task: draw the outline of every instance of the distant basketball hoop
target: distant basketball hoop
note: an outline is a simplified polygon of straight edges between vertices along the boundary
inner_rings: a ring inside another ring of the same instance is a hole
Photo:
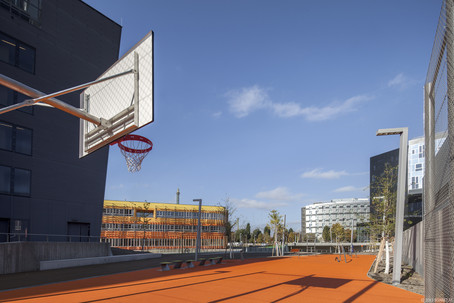
[[[137,135],[127,135],[122,138],[116,141],[111,144],[112,145],[118,144],[118,145],[123,156],[125,157],[127,166],[129,172],[138,172],[141,168],[141,164],[143,160],[152,149],[153,143],[148,139],[144,137]]]

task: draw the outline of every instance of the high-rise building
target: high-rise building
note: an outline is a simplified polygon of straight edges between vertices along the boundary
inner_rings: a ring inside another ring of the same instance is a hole
[[[423,180],[425,169],[425,137],[419,137],[408,141],[408,189],[409,191],[423,188]],[[443,134],[437,134],[435,142],[435,153],[437,154],[439,150],[446,138]]]
[[[425,164],[425,137],[419,137],[409,141],[408,154],[408,200],[405,209],[405,215],[406,221],[405,226],[410,226],[422,221],[423,195]],[[437,154],[446,138],[446,134],[441,133],[437,133],[435,141],[435,154]]]
[[[306,234],[306,207],[302,207],[301,210],[301,240]]]
[[[72,241],[81,240],[87,242],[90,236],[99,237],[105,188],[108,152],[107,147],[79,160],[79,119],[54,108],[35,106],[27,107],[0,115],[0,241],[14,241],[26,235],[28,240],[68,241],[68,235],[73,235]],[[121,31],[122,27],[80,0],[20,0],[0,0],[0,73],[44,93],[51,93],[94,80],[118,59]],[[0,107],[4,107],[30,98],[0,84]],[[58,98],[74,107],[80,107],[79,93],[73,93]]]
[[[425,169],[425,141],[424,137],[418,137],[408,141],[408,155],[407,178],[407,198],[404,211],[405,215],[405,228],[414,225],[422,220],[422,207],[423,181]],[[399,148],[394,150],[377,155],[370,158],[370,193],[371,201],[376,195],[374,192],[375,188],[374,183],[377,178],[383,174],[386,163],[393,167],[398,167]],[[437,153],[446,138],[444,134],[440,133],[436,135],[435,146],[435,153]],[[396,181],[394,188],[397,191],[397,183]],[[371,211],[374,211],[371,204]]]
[[[399,148],[394,150],[390,151],[374,156],[370,158],[370,196],[371,200],[376,196],[374,184],[378,177],[382,176],[385,170],[385,168],[388,164],[391,167],[397,167],[399,159]],[[395,189],[397,189],[397,182],[395,185]]]
[[[422,182],[424,174],[425,160],[424,162],[425,156],[425,148],[424,137],[420,137],[410,140],[409,139],[408,148],[408,179],[407,183],[409,192],[411,190],[423,189],[423,182]]]

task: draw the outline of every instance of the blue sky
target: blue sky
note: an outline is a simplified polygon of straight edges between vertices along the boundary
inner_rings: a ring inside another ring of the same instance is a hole
[[[155,54],[155,122],[135,132],[152,140],[155,146],[143,163],[141,172],[132,174],[127,171],[125,161],[117,147],[110,147],[105,199],[163,202],[174,202],[177,188],[181,190],[180,203],[192,203],[193,199],[202,198],[204,204],[216,205],[228,198],[236,206],[241,225],[251,222],[252,227],[262,227],[268,222],[267,215],[272,208],[287,216],[288,226],[300,231],[300,208],[314,202],[342,198],[368,198],[369,168],[370,157],[398,147],[398,136],[375,137],[378,128],[409,127],[409,138],[423,135],[423,87],[442,1],[427,0],[371,1],[262,1],[158,1],[90,0],[85,2],[123,26],[120,55],[127,51],[149,31],[154,30]]]

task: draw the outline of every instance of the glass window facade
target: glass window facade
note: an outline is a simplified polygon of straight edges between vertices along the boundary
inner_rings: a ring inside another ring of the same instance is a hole
[[[301,213],[306,217],[301,220],[305,222],[305,229],[306,233],[313,233],[320,237],[324,226],[331,226],[336,223],[339,223],[346,228],[351,228],[352,220],[353,219],[354,228],[356,228],[357,223],[368,222],[370,211],[369,199],[340,199],[338,200],[333,200],[330,202],[323,202],[323,206],[319,203],[305,207],[306,211]],[[315,213],[317,209],[317,215]]]
[[[177,205],[178,206],[149,203],[149,205],[139,202],[115,201],[119,204],[113,204],[104,202],[103,217],[101,232],[102,242],[110,242],[112,246],[135,250],[140,249],[174,251],[185,251],[195,248],[195,242],[197,234],[198,218],[199,213],[196,208]],[[202,207],[201,236],[202,241],[201,245],[202,249],[214,249],[225,248],[226,243],[225,228],[225,209],[221,207],[213,207]],[[137,240],[136,231],[143,232]]]
[[[30,129],[20,127],[16,126],[15,129],[15,144],[14,148],[15,152],[24,154],[29,155],[33,154],[32,153],[32,130]]]
[[[9,194],[11,190],[11,167],[1,166],[0,167],[0,193],[7,194]]]
[[[27,155],[32,155],[32,130],[30,129],[14,125],[4,122],[0,122],[0,149],[3,150],[10,151]]]
[[[30,196],[31,192],[31,171],[29,170],[18,168],[13,168],[5,166],[0,166],[0,193],[5,194],[10,194],[24,196]]]
[[[12,151],[13,131],[13,126],[9,124],[0,122],[0,149],[6,150],[8,151]]]
[[[14,171],[13,192],[13,194],[18,195],[23,195],[28,196],[30,195],[31,179],[31,171],[23,169],[15,168]]]
[[[41,23],[40,24],[41,10],[41,4],[42,0],[0,0],[0,7],[7,10],[12,14],[13,14],[35,26],[39,27]]]
[[[425,146],[424,137],[414,139],[410,140],[408,144],[409,145],[408,150],[408,190],[415,190],[423,188],[423,181],[425,166]],[[442,137],[435,140],[435,153],[437,154],[444,142],[446,138]]]
[[[0,61],[4,62],[17,67],[23,70],[33,74],[35,73],[35,60],[36,50],[32,47],[16,39],[5,34],[0,32]]]

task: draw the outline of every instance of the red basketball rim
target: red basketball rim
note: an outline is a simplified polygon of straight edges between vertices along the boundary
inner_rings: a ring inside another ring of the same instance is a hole
[[[117,142],[120,148],[126,152],[138,154],[139,153],[146,153],[152,150],[153,144],[150,140],[144,137],[137,135],[126,135],[121,139]],[[126,146],[121,143],[125,141],[140,141],[150,145],[149,146],[149,147],[145,149],[134,149]]]

